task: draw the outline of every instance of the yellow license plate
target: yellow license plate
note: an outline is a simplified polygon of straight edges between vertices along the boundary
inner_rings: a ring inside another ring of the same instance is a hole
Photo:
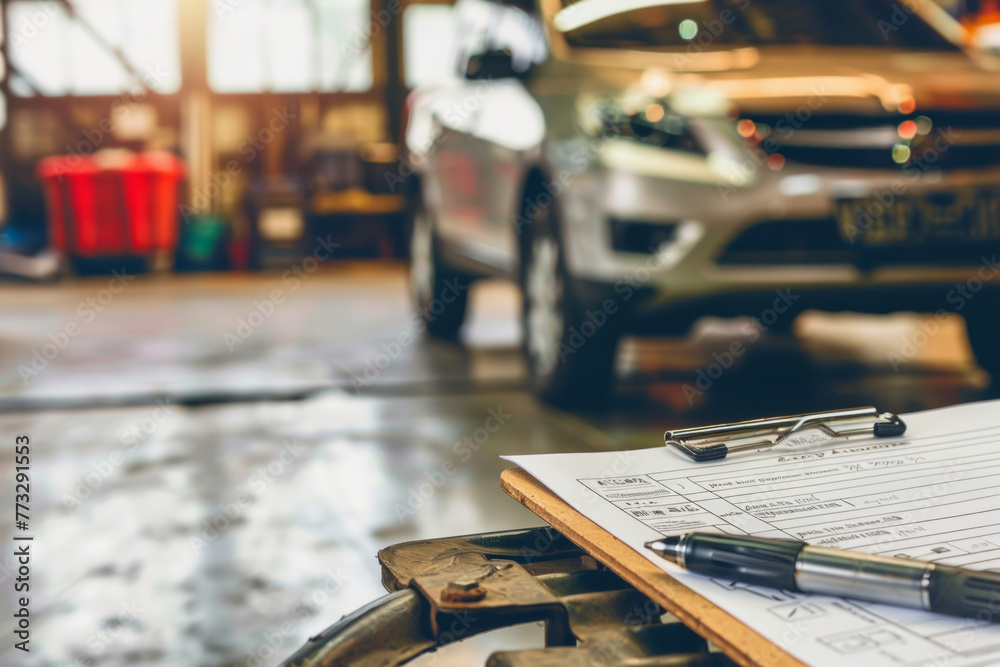
[[[892,192],[877,193],[864,198],[842,199],[836,202],[835,213],[842,238],[853,244],[857,243],[867,246],[918,245],[930,243],[961,244],[1000,240],[1000,190],[986,189],[977,190],[965,189],[954,191],[895,196]]]

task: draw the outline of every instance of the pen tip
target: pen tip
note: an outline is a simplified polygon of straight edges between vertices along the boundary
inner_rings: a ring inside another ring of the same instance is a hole
[[[653,551],[665,559],[676,563],[678,560],[678,552],[682,536],[667,536],[658,539],[646,542],[644,546]]]

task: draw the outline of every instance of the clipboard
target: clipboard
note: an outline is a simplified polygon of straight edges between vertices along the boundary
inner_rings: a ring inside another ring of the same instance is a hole
[[[728,657],[744,667],[800,667],[803,663],[701,595],[681,583],[578,511],[522,468],[510,468],[501,473],[501,489],[619,576],[679,619],[698,634],[719,646]],[[897,414],[864,407],[785,416],[669,431],[664,436],[665,443],[696,462],[719,461],[732,453],[769,450],[795,434],[810,429],[818,429],[837,440],[860,436],[895,437],[906,432],[906,424]]]
[[[846,439],[858,436],[897,437],[906,433],[906,424],[898,415],[888,412],[882,412],[871,406],[760,419],[710,426],[681,429],[666,432],[664,438],[666,446],[674,448],[697,462],[706,462],[724,459],[731,453],[752,450],[765,450],[777,446],[796,433],[809,429],[818,429],[835,438]]]

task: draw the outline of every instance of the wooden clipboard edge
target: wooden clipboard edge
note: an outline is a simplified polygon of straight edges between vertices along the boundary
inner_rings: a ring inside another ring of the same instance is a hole
[[[508,494],[637,589],[676,616],[686,625],[721,648],[726,655],[744,667],[806,667],[802,663],[703,597],[671,577],[632,549],[574,509],[523,469],[511,468],[501,472],[501,488]]]

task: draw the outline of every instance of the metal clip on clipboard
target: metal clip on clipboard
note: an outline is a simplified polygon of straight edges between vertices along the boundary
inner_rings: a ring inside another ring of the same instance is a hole
[[[793,434],[811,428],[821,430],[834,437],[841,438],[863,435],[871,435],[877,437],[892,437],[904,434],[907,426],[896,414],[878,411],[874,406],[752,420],[712,426],[681,429],[665,432],[665,444],[675,448],[694,460],[700,462],[724,459],[730,453],[751,450],[771,449]]]

